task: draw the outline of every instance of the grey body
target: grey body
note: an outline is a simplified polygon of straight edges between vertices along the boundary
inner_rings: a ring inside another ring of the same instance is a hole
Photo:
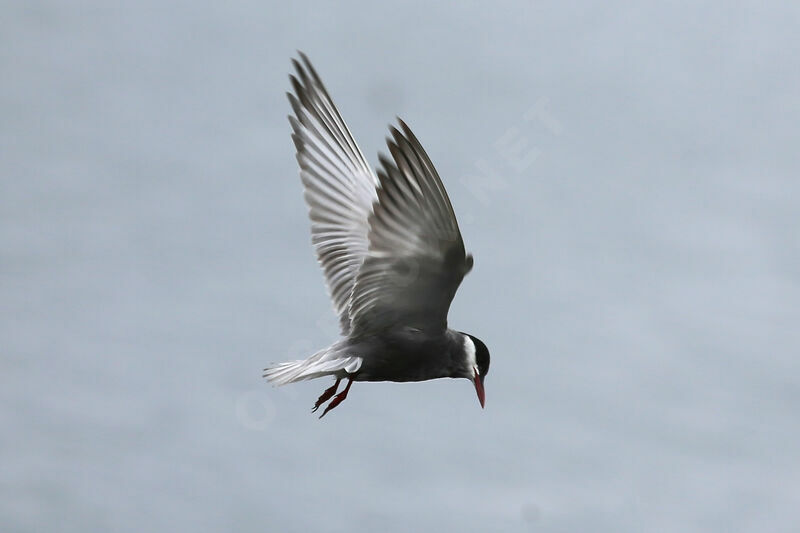
[[[358,355],[364,359],[358,371],[351,376],[354,381],[389,381],[402,382],[423,381],[431,379],[449,377],[462,377],[470,375],[463,358],[464,334],[451,330],[433,334],[413,328],[407,327],[384,331],[379,334],[353,339],[346,339],[334,345],[334,349],[350,354]],[[346,373],[342,373],[341,377],[348,377]]]

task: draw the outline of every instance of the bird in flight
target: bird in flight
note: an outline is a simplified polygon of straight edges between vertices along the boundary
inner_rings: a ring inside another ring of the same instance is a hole
[[[408,126],[399,118],[399,129],[391,126],[387,143],[391,159],[381,154],[377,175],[373,172],[308,58],[300,51],[300,61],[292,60],[297,74],[290,76],[293,93],[287,93],[294,114],[289,116],[311,223],[312,243],[323,270],[333,305],[340,322],[341,340],[303,360],[284,362],[264,369],[264,377],[278,385],[331,375],[336,382],[324,391],[314,405],[313,412],[330,399],[320,418],[344,401],[354,381],[422,381],[439,378],[465,378],[472,381],[482,408],[485,403],[484,380],[488,372],[490,357],[486,345],[474,336],[447,328],[448,309],[460,283],[473,266],[473,257],[466,252],[453,208],[441,180],[426,152]],[[341,380],[347,379],[346,387],[336,394]]]

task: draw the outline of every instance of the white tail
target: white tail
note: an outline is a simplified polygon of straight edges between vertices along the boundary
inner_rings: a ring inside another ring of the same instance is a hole
[[[264,377],[271,382],[279,386],[294,382],[306,380],[329,375],[335,375],[343,373],[350,374],[355,373],[360,367],[362,363],[361,357],[347,355],[340,352],[335,345],[318,352],[306,359],[280,363],[264,369]]]

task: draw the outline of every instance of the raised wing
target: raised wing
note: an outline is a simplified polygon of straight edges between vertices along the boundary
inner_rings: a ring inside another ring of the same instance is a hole
[[[356,277],[368,251],[368,218],[372,212],[372,205],[377,199],[377,180],[315,70],[304,54],[300,53],[303,64],[293,61],[298,76],[290,76],[295,95],[287,93],[294,112],[289,118],[293,131],[292,137],[297,149],[297,157],[312,225],[312,242],[323,270],[335,311],[339,316],[342,330],[346,335],[350,330],[348,308]]]
[[[461,281],[472,266],[472,257],[466,253],[453,209],[445,189],[432,163],[417,139],[405,123],[400,121],[402,133],[392,126],[391,131],[393,139],[386,140],[394,162],[382,156],[379,178],[378,200],[370,217],[369,252],[359,271],[350,306],[351,335],[359,335],[397,326],[406,326],[426,330],[442,330],[446,328],[449,306]]]

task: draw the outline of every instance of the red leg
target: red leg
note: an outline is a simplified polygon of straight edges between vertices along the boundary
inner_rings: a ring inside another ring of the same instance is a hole
[[[331,410],[337,406],[346,399],[349,390],[353,382],[352,378],[348,378],[348,382],[346,386],[342,392],[336,395],[332,401],[328,405],[321,416],[319,417],[320,419]]]
[[[339,376],[334,384],[323,392],[316,402],[311,412],[316,412],[318,408],[335,394],[339,385],[341,379]]]

